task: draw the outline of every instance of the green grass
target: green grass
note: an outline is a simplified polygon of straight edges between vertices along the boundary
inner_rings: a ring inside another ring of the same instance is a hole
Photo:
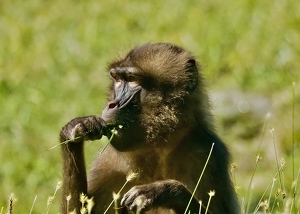
[[[272,117],[268,120],[261,142],[260,153],[263,158],[258,164],[253,181],[255,185],[252,195],[254,207],[263,192],[277,171],[272,139],[269,130],[275,126],[274,136],[275,142],[278,147],[278,158],[284,158],[286,162],[284,169],[285,186],[289,189],[293,176],[291,150],[294,138],[295,169],[295,175],[299,166],[300,116],[300,2],[296,0],[283,1],[279,0],[206,1],[202,0],[146,1],[75,1],[1,0],[0,5],[0,131],[1,140],[0,163],[0,207],[8,207],[8,199],[12,191],[17,198],[15,205],[15,213],[29,213],[36,194],[34,213],[46,213],[47,198],[52,195],[61,175],[59,149],[46,150],[58,143],[58,135],[61,127],[72,118],[83,115],[100,114],[104,106],[108,79],[105,70],[106,64],[116,56],[137,44],[148,42],[169,42],[178,44],[193,52],[202,63],[210,91],[222,90],[230,88],[244,92],[263,95],[270,100]],[[236,182],[240,187],[239,198],[245,197],[257,153],[258,137],[253,137],[245,140],[235,135],[238,125],[231,129],[222,128],[222,122],[217,121],[222,136],[230,146],[234,155],[233,160],[237,166],[235,170]],[[264,118],[255,118],[249,117],[239,117],[235,122],[247,131],[249,125],[258,121],[263,123]],[[94,150],[101,147],[99,142],[87,144],[88,164],[95,155]],[[296,82],[294,104],[296,113],[292,117],[292,82]],[[59,203],[57,197],[51,206],[50,213],[57,213]],[[292,118],[294,118],[294,137],[292,135]]]

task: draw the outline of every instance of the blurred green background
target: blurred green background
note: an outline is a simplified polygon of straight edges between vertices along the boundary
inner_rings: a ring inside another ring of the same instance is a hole
[[[0,210],[6,211],[10,194],[14,193],[18,200],[14,206],[15,213],[29,213],[35,197],[38,196],[32,213],[46,213],[47,198],[54,193],[57,182],[61,179],[60,148],[47,150],[58,143],[58,135],[62,126],[74,117],[101,113],[104,106],[108,79],[105,69],[108,62],[136,45],[147,42],[169,42],[177,44],[193,52],[202,64],[203,72],[207,79],[208,90],[211,94],[218,130],[231,149],[235,167],[233,175],[241,203],[247,199],[247,190],[252,176],[257,154],[262,157],[257,166],[252,183],[253,187],[250,211],[253,211],[260,198],[277,171],[276,157],[280,160],[286,162],[282,178],[287,195],[291,185],[299,170],[300,112],[300,0],[234,0],[220,1],[188,0],[118,1],[114,0],[98,1],[92,0],[78,1],[0,0],[0,135],[1,139],[0,160]],[[88,166],[102,145],[101,141],[86,144],[87,162]],[[59,195],[57,195],[51,206],[50,213],[58,213]],[[276,181],[273,196],[278,189],[280,182]],[[295,204],[300,210],[299,192]],[[277,157],[274,152],[273,144],[277,145]],[[274,136],[268,130],[274,127]],[[294,168],[292,158],[293,152],[295,157]],[[293,100],[293,82],[295,83]]]

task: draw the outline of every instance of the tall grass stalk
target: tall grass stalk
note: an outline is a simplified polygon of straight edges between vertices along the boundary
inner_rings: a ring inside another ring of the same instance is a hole
[[[269,203],[271,203],[271,198],[273,193],[274,187],[276,180],[274,177],[273,180],[270,192],[268,200]],[[271,209],[271,214],[272,212],[273,211],[276,200],[276,198],[273,203],[273,205]]]
[[[254,214],[258,212],[261,202],[262,204],[263,199],[265,196],[267,192],[272,184],[274,179],[276,180],[277,175],[278,177],[279,171],[277,171],[273,177],[272,180],[268,185],[261,197],[253,213]],[[283,170],[282,169],[284,166],[282,165],[279,170]]]
[[[79,201],[80,199],[81,204],[80,213],[83,214],[87,212],[87,210],[85,206],[85,204],[87,201],[88,197],[83,193],[81,193],[80,197]]]
[[[69,208],[71,197],[71,195],[69,195],[66,197],[67,203],[67,213],[69,213]]]
[[[202,201],[200,199],[199,204],[199,214],[201,214],[202,205]]]
[[[14,213],[13,212],[14,204],[17,200],[13,192],[10,196],[9,201],[9,208],[7,213],[10,214]]]
[[[274,185],[276,180],[277,179],[273,178],[272,184],[269,196],[268,201],[270,202],[271,201],[271,197],[274,189]]]
[[[262,142],[262,140],[266,130],[266,126],[269,118],[271,117],[271,113],[268,112],[265,117],[265,118],[261,134],[260,135],[259,141],[256,153],[256,156],[259,155],[260,149]]]
[[[276,204],[278,204],[277,199],[278,196],[275,194],[276,197],[275,198],[273,202],[272,208],[271,209],[271,213],[272,213],[274,209]]]
[[[237,185],[236,178],[236,173],[235,172],[236,168],[236,164],[234,162],[233,164],[232,162],[230,171],[233,182],[235,185],[236,186],[237,186],[236,183]]]
[[[32,214],[33,208],[37,199],[37,195],[36,195],[32,204],[31,211],[30,209],[30,214]]]
[[[117,195],[120,195],[121,192],[127,184],[129,182],[136,178],[138,174],[136,173],[130,172],[126,179],[126,181],[119,191],[118,191]],[[109,209],[115,201],[115,200],[114,198],[107,208],[104,213],[105,214],[107,213]]]
[[[139,196],[135,199],[137,207],[136,212],[136,214],[141,214],[141,210],[143,203],[145,199],[145,197],[141,196]]]
[[[252,183],[247,192],[247,202],[245,198],[246,212],[247,213],[249,213],[250,205],[250,203],[252,200],[254,185],[253,183]]]
[[[88,214],[91,214],[93,206],[95,205],[93,198],[93,197],[89,198],[87,200],[87,206]]]
[[[212,145],[209,153],[205,164],[202,171],[200,176],[195,187],[191,197],[188,203],[185,211],[184,214],[186,214],[188,210],[190,204],[193,198],[198,187],[203,175],[208,163],[212,153],[215,143],[212,144]]]
[[[274,137],[274,129],[273,127],[270,131],[270,132],[272,135],[272,139],[274,150],[276,162],[278,173],[280,187],[283,192],[284,190],[284,188],[282,178],[281,170],[279,164],[277,151]]]
[[[291,152],[292,160],[292,177],[294,182],[295,178],[295,166],[294,155],[295,139],[295,125],[294,127],[295,119],[295,87],[296,83],[294,81],[293,83],[292,100],[292,154]]]
[[[64,141],[50,148],[46,149],[47,150],[51,150],[61,145],[66,144],[74,140],[76,140],[82,137],[80,135],[79,137],[75,137],[75,138]]]
[[[256,158],[255,164],[253,169],[249,184],[247,191],[246,197],[245,200],[246,209],[244,210],[246,210],[246,214],[250,213],[249,212],[251,199],[250,195],[252,194],[253,184],[253,180],[257,167],[259,160],[261,160],[261,159],[260,155],[257,155]]]
[[[113,199],[114,203],[114,206],[115,214],[118,214],[118,205],[117,201],[120,197],[120,194],[117,194],[113,193],[113,197],[114,201]]]
[[[112,134],[107,143],[104,147],[100,152],[100,154],[102,154],[110,143],[114,136],[117,131],[116,132],[115,128],[111,130]]]
[[[79,136],[79,137],[75,137],[75,138],[64,141],[50,148],[46,149],[47,150],[51,150],[61,145],[66,144],[74,140],[76,140],[83,137]],[[112,135],[109,139],[109,140],[105,146],[101,151],[100,154],[102,154],[110,143],[114,136],[117,131],[116,132],[115,128],[111,130],[112,134]]]
[[[48,214],[52,203],[56,195],[58,190],[59,190],[61,186],[61,182],[58,182],[56,186],[56,188],[54,194],[48,198],[46,212],[46,214]]]
[[[95,205],[93,198],[94,197],[88,198],[88,196],[82,193],[80,196],[80,199],[79,199],[81,203],[80,214],[91,214],[93,206]],[[73,209],[75,210],[70,213],[74,212],[75,214],[76,210],[77,209]]]
[[[297,176],[296,180],[293,181],[290,194],[289,195],[290,200],[291,198],[291,203],[290,208],[289,211],[290,209],[289,213],[293,213],[294,203],[295,205],[296,194],[298,190],[298,184],[299,180],[300,170],[298,170]]]
[[[209,194],[209,198],[205,213],[206,214],[208,213],[206,212],[208,212],[211,200],[211,198],[215,195],[215,191],[211,191],[207,194]]]
[[[249,211],[251,199],[250,201],[250,193],[254,177],[255,173],[257,168],[258,162],[261,158],[260,155],[260,148],[262,144],[262,140],[265,133],[266,129],[267,122],[271,115],[270,113],[267,113],[265,118],[261,134],[259,140],[257,149],[256,154],[256,160],[255,165],[252,172],[250,180],[247,191],[246,196],[243,203],[242,208],[242,213],[245,213],[245,210],[247,214]],[[244,206],[246,206],[245,209],[243,209]]]
[[[241,214],[245,214],[245,199],[244,196],[241,200]]]

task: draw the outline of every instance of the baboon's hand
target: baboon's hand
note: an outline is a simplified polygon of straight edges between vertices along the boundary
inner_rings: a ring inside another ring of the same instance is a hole
[[[83,140],[95,140],[100,139],[106,130],[106,124],[102,118],[98,116],[92,115],[94,116],[79,117],[72,120],[62,128],[60,135],[60,141],[63,142],[68,140],[72,140],[72,142],[79,142]]]
[[[158,181],[153,183],[137,186],[132,187],[123,197],[121,201],[121,205],[126,206],[129,210],[134,212],[138,210],[143,212],[155,207],[162,207],[172,209],[177,213],[184,213],[185,210],[188,204],[189,199],[191,198],[191,194],[180,182],[173,180],[166,180],[162,181]],[[189,209],[190,213],[198,213],[199,205],[196,199],[194,199]]]

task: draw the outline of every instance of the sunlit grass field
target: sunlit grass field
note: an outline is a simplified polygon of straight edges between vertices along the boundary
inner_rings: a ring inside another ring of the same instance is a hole
[[[49,149],[57,144],[59,131],[64,124],[74,117],[101,113],[105,103],[108,76],[105,69],[108,62],[136,45],[147,42],[168,42],[177,44],[193,52],[202,64],[203,72],[207,80],[208,90],[212,95],[217,127],[221,136],[227,143],[233,155],[233,168],[232,173],[240,201],[246,212],[253,212],[262,196],[262,202],[271,199],[270,206],[283,212],[288,201],[293,180],[297,180],[300,164],[300,0],[294,0],[244,0],[210,1],[198,0],[109,1],[76,1],[0,0],[0,135],[1,139],[0,160],[0,213],[5,213],[8,208],[9,194],[14,193],[17,200],[14,205],[14,213],[29,213],[34,202],[32,213],[46,213],[48,197],[54,194],[57,183],[61,180],[60,148]],[[86,156],[88,165],[102,147],[107,139],[86,144]],[[295,198],[292,205],[294,214],[300,211],[299,187],[300,182],[298,178]],[[59,191],[51,204],[50,213],[59,213]],[[268,186],[276,178],[272,191]],[[261,108],[255,108],[262,103],[267,103]],[[282,200],[282,193],[287,195]]]

